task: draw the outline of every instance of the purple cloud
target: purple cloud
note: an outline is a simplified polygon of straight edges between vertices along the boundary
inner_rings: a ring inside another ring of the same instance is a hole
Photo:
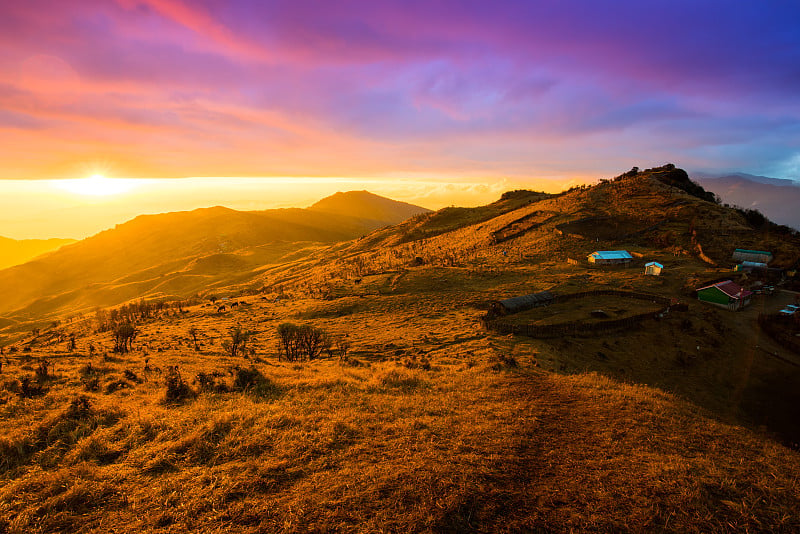
[[[309,1],[129,0],[30,1],[4,4],[0,11],[0,144],[13,156],[16,130],[36,128],[43,148],[58,151],[59,141],[71,134],[90,158],[108,151],[96,139],[109,139],[126,148],[120,171],[134,172],[128,161],[140,157],[149,173],[163,165],[168,175],[225,174],[225,161],[236,161],[236,172],[258,176],[287,170],[301,174],[428,172],[536,175],[541,172],[615,171],[628,165],[632,154],[644,165],[668,161],[729,169],[731,152],[742,170],[757,173],[794,157],[800,119],[800,33],[794,28],[800,9],[795,3],[774,1],[735,6],[720,2],[670,2],[506,1],[492,3],[454,0],[372,2],[349,0],[329,4]],[[32,159],[25,169],[33,176],[51,174],[54,165],[36,165]]]

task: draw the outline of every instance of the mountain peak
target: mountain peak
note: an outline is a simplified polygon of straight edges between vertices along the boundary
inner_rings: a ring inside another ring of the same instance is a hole
[[[355,191],[339,192],[318,201],[307,209],[314,211],[381,221],[387,224],[397,224],[415,215],[432,211],[416,205],[390,199],[367,191]]]

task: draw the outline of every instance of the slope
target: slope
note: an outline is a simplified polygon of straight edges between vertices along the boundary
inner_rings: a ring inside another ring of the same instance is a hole
[[[256,212],[241,212],[219,207],[184,212],[142,216],[41,258],[0,272],[0,290],[4,295],[0,310],[7,318],[22,320],[71,311],[76,312],[95,306],[113,305],[135,297],[165,295],[186,296],[211,286],[219,279],[224,279],[234,271],[239,275],[313,243],[328,243],[351,239],[383,226],[397,222],[397,213],[389,211],[383,219],[375,219],[379,214],[374,209],[365,217],[302,209],[287,209]],[[380,199],[381,208],[392,204],[392,200]]]
[[[38,256],[75,242],[73,239],[30,239],[18,240],[2,237],[0,237],[0,269],[24,263]]]
[[[263,270],[252,286],[232,286],[230,291],[276,288],[297,298],[325,298],[337,302],[308,317],[356,316],[366,324],[385,324],[372,318],[359,299],[371,298],[415,311],[430,319],[447,309],[476,309],[471,316],[465,311],[462,320],[477,324],[479,314],[494,300],[546,290],[566,294],[598,289],[615,289],[654,294],[684,302],[689,311],[662,319],[660,326],[580,340],[563,337],[549,340],[502,342],[511,350],[527,344],[546,359],[538,363],[552,370],[591,369],[621,379],[630,379],[678,393],[729,421],[765,426],[789,442],[800,442],[800,426],[792,416],[800,397],[795,384],[800,381],[800,357],[766,337],[758,325],[759,313],[774,313],[794,298],[791,292],[757,296],[749,309],[735,314],[694,301],[693,290],[708,281],[729,278],[755,289],[781,273],[733,273],[731,255],[735,248],[768,249],[776,255],[772,266],[790,268],[800,261],[800,240],[796,234],[777,231],[770,225],[752,226],[740,212],[704,199],[710,195],[690,184],[685,172],[671,166],[620,177],[592,186],[527,201],[499,214],[496,204],[472,210],[467,225],[440,232],[436,222],[447,210],[414,218],[398,226],[375,232],[361,240],[329,246],[312,257]],[[586,258],[593,250],[625,249],[634,254],[633,268],[607,269],[587,264]],[[667,268],[661,277],[643,276],[643,264],[655,260]],[[589,320],[568,307],[554,309],[564,321]],[[634,304],[612,303],[613,314],[630,314]],[[409,231],[418,231],[427,237],[406,242]],[[784,281],[786,287],[798,283],[796,275]],[[598,298],[595,308],[599,308],[610,304]],[[432,299],[442,304],[432,309]],[[408,337],[398,330],[398,338]]]

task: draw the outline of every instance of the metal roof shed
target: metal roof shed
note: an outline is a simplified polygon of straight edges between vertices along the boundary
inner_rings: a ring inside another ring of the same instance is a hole
[[[645,264],[645,269],[644,274],[648,275],[652,275],[659,276],[664,268],[662,264],[652,261],[654,262],[649,262]]]
[[[633,258],[630,253],[624,250],[617,250],[613,251],[596,251],[590,254],[587,259],[590,263],[603,264],[614,264],[627,263],[631,262]]]
[[[502,315],[512,314],[534,308],[551,304],[555,297],[551,292],[547,291],[510,298],[498,301],[492,303],[492,310],[495,314]]]

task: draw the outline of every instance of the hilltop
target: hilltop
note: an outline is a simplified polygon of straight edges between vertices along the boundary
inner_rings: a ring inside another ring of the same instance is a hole
[[[60,247],[76,242],[72,239],[31,239],[17,240],[4,237],[0,237],[0,270],[9,267],[27,262],[38,256],[59,249]]]
[[[760,277],[731,271],[734,248],[769,249],[776,265],[792,269],[800,258],[799,236],[720,203],[680,169],[668,166],[643,171],[634,170],[595,185],[554,194],[514,190],[488,206],[420,213],[405,221],[347,241],[316,244],[312,253],[296,252],[243,274],[234,267],[211,287],[170,302],[131,300],[127,305],[67,319],[27,332],[3,331],[7,362],[2,369],[0,526],[12,532],[105,531],[109,522],[126,531],[478,531],[643,531],[698,532],[735,530],[794,531],[800,528],[794,509],[800,497],[800,454],[788,447],[800,441],[796,418],[800,357],[763,333],[756,319],[790,301],[791,293],[759,294],[745,311],[731,312],[694,300],[692,292],[703,281],[729,277],[754,288]],[[494,300],[546,290],[560,296],[588,292],[588,296],[517,314],[514,320],[535,324],[602,321],[590,315],[599,308],[616,319],[655,309],[653,302],[590,293],[613,289],[681,303],[668,312],[604,334],[531,338],[485,331],[480,322]],[[324,332],[330,344],[308,360],[279,333]],[[635,265],[623,269],[588,265],[587,253],[610,249],[630,250]],[[128,322],[135,330],[129,349],[113,352]],[[662,276],[643,276],[642,266],[652,260],[666,266]]]
[[[364,219],[374,220],[384,224],[378,226],[382,226],[387,222],[394,224],[399,223],[414,216],[432,211],[412,204],[397,201],[376,195],[367,191],[352,191],[348,192],[338,192],[313,204],[307,210],[340,215],[355,216]]]

